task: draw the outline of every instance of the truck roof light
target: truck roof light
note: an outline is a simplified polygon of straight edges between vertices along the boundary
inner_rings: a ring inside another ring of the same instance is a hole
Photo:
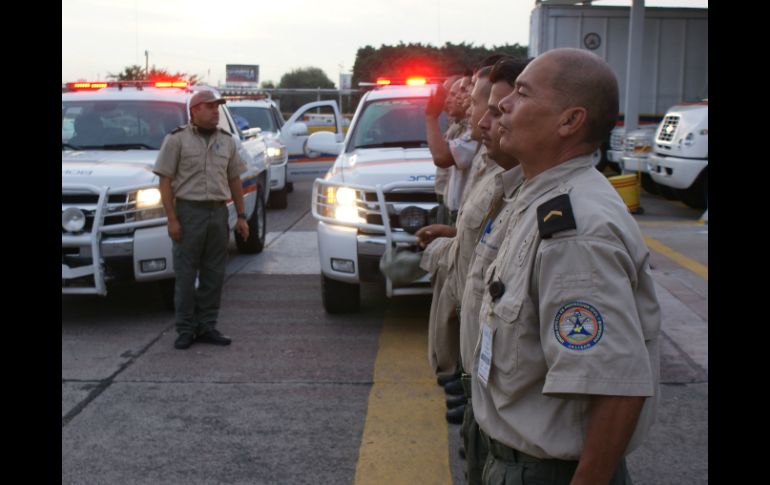
[[[91,82],[83,81],[67,83],[66,85],[69,90],[92,90],[110,87],[116,87],[120,88],[133,86],[139,89],[143,87],[172,88],[187,88],[189,83],[187,81],[173,80],[161,81],[138,80],[134,81],[109,81]]]
[[[392,80],[383,78],[378,78],[376,82],[377,85],[390,85]]]
[[[427,81],[424,77],[411,77],[406,80],[406,84],[410,86],[425,85]]]

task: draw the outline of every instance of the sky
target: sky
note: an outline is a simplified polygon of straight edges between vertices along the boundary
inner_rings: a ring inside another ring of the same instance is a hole
[[[447,42],[480,45],[529,44],[529,16],[535,5],[535,0],[220,0],[62,0],[62,82],[105,80],[110,73],[117,74],[130,65],[145,65],[145,50],[150,65],[176,72],[196,74],[207,84],[217,85],[225,82],[225,65],[230,64],[259,65],[259,81],[279,82],[282,75],[294,69],[309,66],[320,67],[336,85],[339,80],[339,73],[351,73],[358,48],[368,45],[375,47],[404,43],[420,43],[439,46]],[[708,8],[708,0],[646,0],[646,6],[680,6]],[[630,0],[597,0],[594,5],[630,5]]]

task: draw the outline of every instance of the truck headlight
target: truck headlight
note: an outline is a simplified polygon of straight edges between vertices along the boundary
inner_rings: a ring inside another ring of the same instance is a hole
[[[347,222],[364,222],[359,216],[358,212],[356,191],[350,188],[344,187],[339,188],[331,187],[326,188],[326,198],[327,208],[325,212],[327,216],[332,216],[339,220]]]
[[[160,204],[161,200],[161,195],[159,189],[155,188],[145,189],[137,191],[136,202],[136,206],[138,209],[142,209],[156,206]]]
[[[65,209],[62,213],[62,227],[65,231],[73,233],[80,232],[86,224],[86,217],[82,210],[72,207]]]
[[[694,135],[692,132],[688,133],[684,139],[683,144],[687,147],[692,147],[694,144],[694,139],[695,139]]]
[[[266,152],[268,157],[272,158],[276,158],[280,156],[282,150],[278,147],[268,147]]]

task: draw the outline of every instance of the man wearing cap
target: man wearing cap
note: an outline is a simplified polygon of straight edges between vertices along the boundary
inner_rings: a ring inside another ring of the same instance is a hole
[[[658,397],[660,310],[650,272],[649,253],[638,226],[612,185],[594,167],[592,155],[615,124],[618,110],[618,83],[610,67],[599,56],[577,49],[553,49],[534,59],[517,78],[513,92],[501,100],[500,149],[519,160],[525,181],[513,196],[510,215],[499,250],[484,274],[485,289],[477,318],[479,329],[472,360],[472,397],[474,414],[489,450],[483,473],[484,484],[630,484],[624,456],[638,446],[651,429]]]
[[[229,235],[227,200],[232,198],[238,214],[236,230],[246,240],[249,232],[244,206],[241,175],[248,169],[239,154],[237,145],[229,133],[218,128],[220,105],[226,101],[210,90],[196,92],[190,101],[191,122],[177,128],[165,137],[156,161],[154,171],[160,178],[160,190],[163,204],[168,220],[168,233],[173,242],[174,269],[176,276],[174,303],[177,337],[174,348],[187,349],[195,342],[228,345],[232,342],[216,329],[226,264]],[[198,288],[194,287],[197,276]]]

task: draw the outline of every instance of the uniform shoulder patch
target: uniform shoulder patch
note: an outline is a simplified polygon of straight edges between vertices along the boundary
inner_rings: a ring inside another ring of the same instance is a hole
[[[542,204],[537,208],[538,226],[541,238],[548,239],[555,233],[571,229],[576,229],[576,225],[571,205],[570,199],[568,194],[562,194]]]
[[[170,133],[173,134],[177,133],[185,129],[186,125],[180,125],[171,131]]]
[[[604,334],[604,324],[602,316],[596,307],[586,302],[576,301],[564,305],[558,310],[554,319],[553,328],[557,342],[568,349],[580,351],[589,349],[597,344]]]

